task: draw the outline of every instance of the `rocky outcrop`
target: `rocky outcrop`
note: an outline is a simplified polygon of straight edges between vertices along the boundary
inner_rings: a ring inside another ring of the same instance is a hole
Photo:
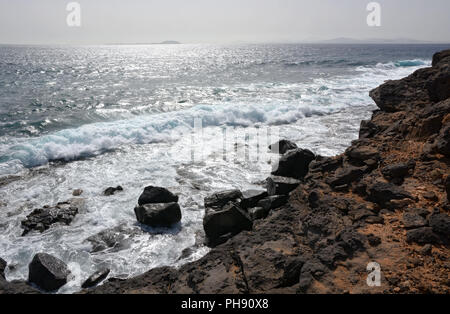
[[[245,210],[239,206],[241,197],[238,193],[205,201],[207,216],[215,211],[230,211],[224,220],[217,218],[216,225],[229,221],[219,234],[214,234],[215,228],[208,229],[208,233],[219,238],[227,232],[236,234],[217,246],[201,259],[177,268],[161,267],[126,281],[108,281],[103,285],[93,289],[91,293],[344,293],[450,293],[448,274],[450,255],[448,238],[449,226],[448,174],[450,170],[450,161],[447,153],[448,133],[447,129],[450,125],[450,106],[448,77],[450,72],[450,50],[434,55],[432,68],[421,69],[403,80],[387,82],[370,93],[380,109],[374,112],[371,121],[362,121],[360,136],[345,153],[335,157],[321,157],[300,149],[291,150],[281,156],[279,166],[272,175],[300,180],[298,186],[287,194],[269,196],[259,200],[256,206]],[[383,273],[381,287],[369,287],[366,283],[366,266],[373,261],[380,263]],[[240,217],[245,227],[237,232],[233,214]],[[255,220],[250,228],[251,217]]]
[[[58,290],[61,287],[67,283],[68,276],[70,275],[70,271],[68,270],[67,266],[64,262],[57,258],[45,253],[37,253],[29,265],[29,276],[28,280],[42,289],[49,292]]]
[[[139,206],[148,204],[165,203],[173,203],[171,202],[177,203],[178,201],[178,197],[168,190],[164,188],[161,187],[147,186],[142,193],[139,198],[138,203]]]
[[[123,187],[122,186],[118,186],[116,187],[110,187],[106,188],[103,194],[106,196],[110,196],[115,194],[116,192],[123,191]]]
[[[24,230],[22,236],[26,235],[32,231],[36,231],[43,232],[48,229],[54,224],[60,224],[69,225],[84,205],[84,200],[75,198],[65,202],[59,202],[55,207],[45,206],[42,208],[36,209],[26,217],[26,219],[21,222],[21,225]]]

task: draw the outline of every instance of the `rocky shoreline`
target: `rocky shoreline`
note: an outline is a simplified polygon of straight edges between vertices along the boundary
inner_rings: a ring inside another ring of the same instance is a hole
[[[399,81],[389,81],[374,90],[370,94],[380,109],[374,112],[371,120],[361,122],[360,137],[341,155],[333,157],[316,156],[308,150],[299,148],[293,143],[282,141],[275,150],[282,153],[278,166],[267,181],[267,191],[226,191],[206,198],[204,225],[207,245],[213,249],[203,258],[178,268],[164,267],[153,269],[137,277],[126,280],[109,278],[100,286],[80,291],[84,293],[399,293],[450,293],[450,249],[450,50],[435,54],[431,68],[422,69]],[[148,187],[140,197],[135,212],[139,222],[151,226],[168,226],[182,219],[177,197],[168,191],[155,187]],[[32,230],[44,231],[55,221],[70,223],[78,208],[69,202],[59,204],[55,207],[33,212],[23,224],[25,234]],[[40,292],[24,282],[7,282],[2,274],[7,264],[0,260],[0,293],[35,293]],[[371,287],[366,284],[367,264],[375,262],[381,266],[381,287]],[[63,266],[45,256],[38,256],[33,264],[58,266],[59,273],[51,272],[55,278],[67,274]],[[97,284],[108,276],[108,271],[103,269],[86,280],[86,288]]]

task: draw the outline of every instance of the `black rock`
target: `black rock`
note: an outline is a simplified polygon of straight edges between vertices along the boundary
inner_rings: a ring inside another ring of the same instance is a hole
[[[57,258],[45,253],[39,253],[34,256],[32,261],[29,265],[29,282],[36,284],[37,286],[46,291],[55,291],[67,283],[67,279],[70,274],[66,264],[64,262]]]
[[[248,213],[250,217],[253,221],[266,218],[270,211],[270,209],[259,207],[256,207],[248,209]]]
[[[288,194],[299,186],[301,182],[298,180],[291,178],[275,176],[272,176],[267,179],[267,192],[269,196],[278,195],[288,195]]]
[[[244,191],[242,194],[242,199],[240,203],[240,206],[244,209],[248,209],[256,206],[259,201],[264,198],[268,196],[267,192],[259,190],[247,190],[249,191]]]
[[[118,251],[129,248],[130,244],[131,244],[130,237],[136,231],[129,229],[124,225],[119,225],[119,226],[109,229],[104,230],[92,236],[88,237],[85,241],[86,241],[92,244],[92,253],[103,251],[109,249],[113,251]]]
[[[333,267],[337,261],[341,260],[345,260],[348,256],[347,252],[344,249],[338,242],[334,244],[321,249],[317,254],[317,257],[326,265],[330,267]]]
[[[97,271],[93,274],[83,283],[81,287],[85,289],[85,288],[89,288],[93,287],[97,285],[107,277],[110,272],[110,269],[106,269],[108,268],[101,270]]]
[[[259,201],[258,203],[258,207],[260,207],[266,210],[270,210],[273,209],[278,208],[286,204],[289,198],[287,195],[273,195],[275,196],[270,196]]]
[[[0,259],[0,277],[5,278],[5,273],[4,273],[7,266],[7,262],[1,258]]]
[[[134,210],[138,221],[143,224],[152,227],[169,227],[181,220],[182,216],[180,206],[174,202],[172,203],[146,204],[140,206],[136,206]]]
[[[113,195],[118,191],[123,191],[123,188],[120,186],[116,186],[118,187],[107,187],[109,188],[105,189],[104,194],[105,196],[109,196]]]
[[[346,252],[350,254],[356,251],[364,250],[364,246],[365,236],[358,232],[352,229],[348,228],[349,229],[344,229],[337,237],[337,241],[342,243],[342,247],[346,250]]]
[[[427,223],[426,219],[419,215],[414,213],[408,212],[407,212],[403,214],[403,222],[406,229],[410,229],[424,227],[428,224]]]
[[[339,171],[336,172],[334,176],[327,180],[328,184],[333,187],[344,186],[342,185],[347,185],[360,180],[364,174],[366,170],[366,168],[362,168],[350,166],[345,168],[344,168]]]
[[[251,219],[248,214],[235,203],[229,203],[219,210],[211,207],[207,208],[203,221],[203,225],[206,236],[206,244],[210,247],[214,247],[226,241],[230,238],[244,230],[251,230],[253,225]]]
[[[178,197],[168,190],[164,188],[160,187],[149,186],[145,188],[143,192],[140,196],[138,202],[139,205],[152,204],[163,203],[167,203],[178,202]]]
[[[238,190],[229,190],[227,191],[219,192],[207,197],[205,197],[204,202],[205,208],[216,208],[220,209],[221,208],[230,202],[234,202],[239,203],[243,198],[243,194]]]
[[[407,231],[407,241],[410,242],[415,242],[421,244],[432,244],[439,243],[440,241],[439,236],[434,233],[432,228],[430,227],[422,227],[420,228]]]
[[[269,150],[274,153],[284,154],[290,150],[297,149],[298,147],[296,144],[288,140],[280,140],[280,141],[269,146]]]
[[[399,200],[407,198],[412,199],[414,198],[408,193],[401,188],[395,185],[388,183],[380,182],[376,182],[368,187],[368,200],[381,205],[386,205],[389,201],[394,200]]]
[[[284,267],[284,272],[279,287],[289,287],[294,285],[299,282],[300,278],[301,271],[305,261],[304,262],[305,258],[297,256],[295,257],[291,257],[286,260]]]
[[[308,172],[309,164],[315,159],[315,155],[311,151],[304,149],[296,149],[288,152],[282,156],[272,172],[272,175],[285,177],[289,177],[297,179],[303,179]]]
[[[371,147],[365,146],[362,146],[358,147],[350,147],[350,148],[346,150],[345,154],[347,155],[350,160],[362,162],[370,159],[374,160],[378,160],[380,159],[380,155],[377,149]]]
[[[361,139],[366,138],[370,138],[372,137],[379,132],[379,127],[371,121],[369,120],[362,120],[360,125],[359,138]]]
[[[316,258],[312,258],[305,261],[301,271],[300,280],[305,274],[309,274],[311,275],[315,278],[319,278],[323,276],[328,270],[320,261],[320,260]]]
[[[375,246],[375,247],[379,245],[380,243],[381,245],[381,238],[372,234],[369,234],[367,237],[367,239],[369,243],[371,246]]]
[[[59,202],[56,206],[52,207],[47,207],[36,209],[26,217],[26,219],[21,222],[21,226],[24,230],[22,234],[24,236],[33,230],[41,232],[41,233],[50,228],[52,224],[61,223],[67,225],[69,225],[78,213],[85,202],[81,199],[73,199],[66,202]]]
[[[324,157],[318,156],[317,158],[310,163],[309,168],[310,172],[314,173],[317,172],[322,172],[322,173],[336,170],[338,167],[342,165],[342,158],[340,157]]]
[[[437,213],[439,214],[432,214],[429,218],[429,222],[430,226],[433,230],[436,233],[450,237],[450,216],[446,214],[442,213]]]
[[[390,165],[383,168],[381,171],[384,177],[388,179],[402,179],[407,176],[409,175],[410,167],[408,164],[404,163],[399,163],[391,165]]]

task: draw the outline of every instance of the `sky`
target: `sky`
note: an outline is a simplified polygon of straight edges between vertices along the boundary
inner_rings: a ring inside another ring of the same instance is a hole
[[[97,44],[120,43],[150,43],[168,40],[174,40],[186,43],[295,42],[324,40],[343,37],[361,39],[380,38],[389,39],[406,38],[425,41],[450,43],[450,0],[377,0],[381,7],[381,27],[371,27],[367,26],[367,17],[370,12],[366,10],[370,0],[165,0],[79,0],[81,23],[81,27],[68,27],[66,20],[69,12],[65,9],[70,0],[0,0],[0,43],[9,44]]]

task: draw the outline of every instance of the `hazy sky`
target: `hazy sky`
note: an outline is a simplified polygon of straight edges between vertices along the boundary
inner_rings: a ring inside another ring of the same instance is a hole
[[[67,12],[66,5],[72,1],[60,0],[0,0],[0,43],[28,43],[47,44],[52,43],[85,44],[155,42],[166,40],[178,40],[186,43],[255,42],[291,42],[342,37],[365,38],[409,38],[421,40],[450,42],[450,0],[379,0],[382,10],[381,27],[369,27],[366,22],[367,14],[366,7],[370,0],[199,0],[77,0],[81,7],[81,28],[68,27],[66,23]]]

